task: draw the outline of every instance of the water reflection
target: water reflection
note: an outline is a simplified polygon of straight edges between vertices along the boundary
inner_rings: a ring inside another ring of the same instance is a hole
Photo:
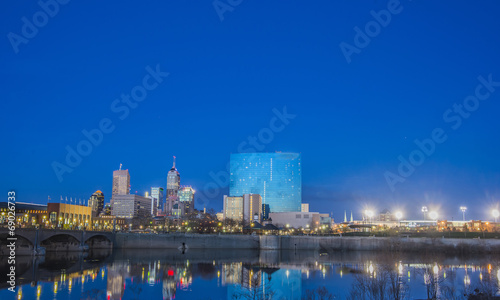
[[[126,250],[113,252],[69,253],[48,254],[43,258],[17,257],[18,282],[17,299],[261,299],[468,299],[484,299],[498,295],[500,278],[500,267],[497,257],[449,257],[442,255],[413,255],[358,252],[321,254],[314,252],[272,251],[185,251],[137,251]],[[7,291],[6,278],[2,278],[6,272],[1,273],[0,299],[10,299],[13,294]],[[6,266],[2,259],[0,266],[4,271]]]

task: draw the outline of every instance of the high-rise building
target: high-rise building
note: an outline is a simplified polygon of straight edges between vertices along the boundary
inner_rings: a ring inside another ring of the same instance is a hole
[[[129,170],[121,170],[121,164],[120,166],[120,170],[117,170],[113,172],[113,178],[112,195],[123,195],[130,194],[130,175],[128,171]]]
[[[164,189],[161,187],[151,187],[151,197],[156,200],[155,201],[157,204],[157,211],[159,212],[163,212],[164,206],[164,202],[163,197],[164,199],[164,193],[163,195]]]
[[[150,215],[152,216],[156,216],[158,211],[157,210],[157,199],[151,196],[150,196],[148,192],[146,192],[144,197],[150,199],[150,210],[151,208]]]
[[[179,189],[178,194],[178,201],[184,203],[186,212],[187,214],[194,212],[194,198],[195,190],[190,186],[183,186]]]
[[[262,197],[258,194],[246,194],[244,195],[243,196],[243,201],[244,209],[243,207],[244,215],[243,217],[246,222],[250,222],[255,221],[255,215],[258,221],[260,222],[261,218],[262,208]]]
[[[223,211],[223,218],[231,219],[235,221],[249,223],[254,221],[255,214],[260,222],[262,211],[262,199],[260,195],[256,194],[246,194],[242,196],[224,196]]]
[[[243,207],[244,209],[243,201],[243,197],[241,196],[230,196],[224,195],[223,201],[223,208],[224,220],[231,219],[237,222],[242,222],[243,220]]]
[[[178,199],[178,191],[180,187],[180,175],[176,168],[175,163],[175,159],[176,157],[174,156],[173,166],[170,170],[167,175],[167,180],[166,211],[167,215],[171,214],[173,205]]]
[[[120,163],[120,169],[118,170],[113,171],[113,178],[112,195],[110,203],[111,209],[112,211],[114,208],[114,203],[116,196],[121,195],[129,195],[130,193],[130,175],[128,171],[129,170],[123,170],[121,169],[122,165]]]
[[[113,195],[112,213],[110,213],[114,216],[124,218],[146,218],[151,216],[151,199],[146,197],[141,196],[134,194],[127,195]]]
[[[94,193],[91,196],[88,201],[88,206],[91,207],[93,217],[98,216],[102,211],[104,207],[104,195],[102,191],[99,190]]]
[[[270,208],[273,212],[301,212],[301,206],[302,189],[301,182],[301,156],[297,153],[245,153],[231,154],[230,161],[230,183],[229,192],[230,196],[240,196],[246,194],[257,194],[261,195],[263,204],[269,204]]]

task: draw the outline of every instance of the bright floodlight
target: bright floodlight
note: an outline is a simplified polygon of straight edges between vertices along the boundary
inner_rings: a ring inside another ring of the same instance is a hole
[[[399,220],[403,217],[403,213],[399,211],[395,213],[396,218]]]
[[[465,213],[467,209],[467,207],[463,206],[461,206],[460,209],[462,211],[463,215],[463,221],[465,221]]]
[[[370,210],[365,210],[365,213],[367,217],[372,218],[374,216],[374,212]]]
[[[438,213],[435,211],[431,211],[429,214],[429,216],[431,219],[436,220],[438,217]]]
[[[496,209],[494,209],[493,211],[492,209],[492,214],[495,219],[499,217],[500,216],[500,212]]]
[[[428,210],[427,206],[423,206],[421,211],[425,213],[426,212],[428,212]]]

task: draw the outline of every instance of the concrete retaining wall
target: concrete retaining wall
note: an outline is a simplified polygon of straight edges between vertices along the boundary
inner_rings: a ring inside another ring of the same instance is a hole
[[[150,234],[116,233],[115,248],[134,249],[177,249],[183,247],[194,249],[247,249],[270,250],[303,250],[326,251],[401,251],[405,252],[428,251],[457,252],[462,253],[500,252],[500,239],[459,239],[425,238],[377,237],[349,237],[303,236],[232,235],[202,234]]]
[[[176,249],[185,246],[186,248],[199,249],[259,249],[259,236],[239,235],[193,234],[146,234],[124,233],[117,233],[115,240],[115,248],[126,248],[130,249],[137,248],[160,249]]]

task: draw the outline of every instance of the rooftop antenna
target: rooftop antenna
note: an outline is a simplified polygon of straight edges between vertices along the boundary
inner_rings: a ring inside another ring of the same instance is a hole
[[[119,171],[120,170],[122,169],[122,164],[120,163]]]

